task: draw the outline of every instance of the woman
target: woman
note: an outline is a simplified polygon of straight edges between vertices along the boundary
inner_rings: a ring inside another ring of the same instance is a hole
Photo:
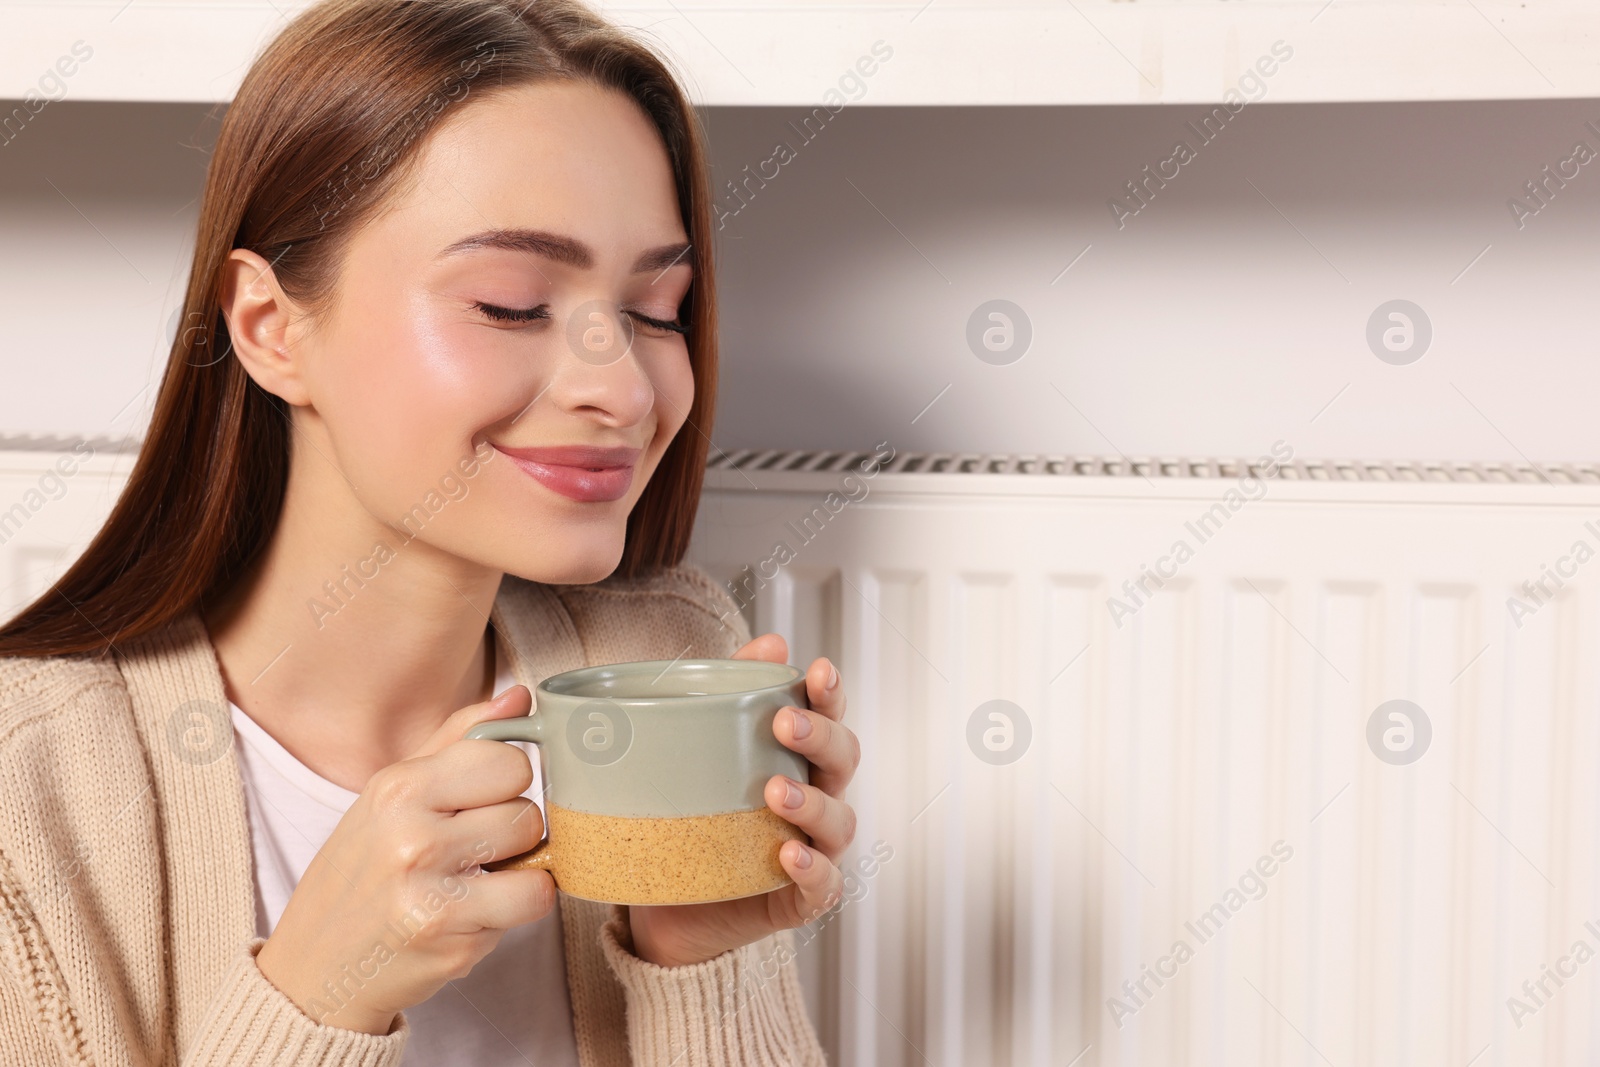
[[[702,140],[682,92],[656,57],[572,0],[333,0],[297,17],[253,65],[222,125],[207,179],[183,316],[138,464],[103,530],[56,586],[0,630],[0,897],[8,980],[0,982],[0,1059],[27,1063],[396,1064],[824,1063],[794,977],[792,929],[838,903],[855,816],[841,796],[860,758],[835,668],[820,658],[806,672],[811,709],[780,712],[774,735],[810,761],[810,785],[771,778],[767,804],[809,835],[778,850],[792,884],[762,896],[702,905],[628,908],[559,896],[542,870],[484,870],[480,864],[530,849],[544,834],[530,749],[461,737],[477,721],[528,713],[538,679],[586,664],[687,655],[787,659],[778,634],[752,640],[730,596],[683,558],[699,492],[717,379],[710,208]],[[396,952],[375,960],[372,948],[420,905],[430,917]]]

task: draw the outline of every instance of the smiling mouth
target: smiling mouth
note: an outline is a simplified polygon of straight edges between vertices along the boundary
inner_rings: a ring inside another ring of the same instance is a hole
[[[605,503],[625,497],[632,485],[635,462],[642,450],[634,448],[573,445],[569,446],[511,448],[494,445],[496,449],[543,486],[569,499],[585,503]]]

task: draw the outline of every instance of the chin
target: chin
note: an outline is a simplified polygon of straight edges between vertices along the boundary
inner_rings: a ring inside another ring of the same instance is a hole
[[[592,542],[584,544],[562,545],[551,551],[541,551],[534,556],[514,561],[517,565],[505,568],[508,572],[526,580],[553,585],[593,584],[609,577],[618,567],[622,558],[624,543],[623,537],[619,535],[614,546],[605,538],[599,546]]]

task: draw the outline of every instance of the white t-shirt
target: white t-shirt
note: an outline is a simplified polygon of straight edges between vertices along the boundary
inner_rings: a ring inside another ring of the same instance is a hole
[[[465,978],[448,982],[433,997],[404,1011],[412,1032],[401,1060],[404,1065],[469,1063],[483,1067],[577,1067],[574,1028],[566,980],[559,907],[538,921],[510,929]],[[300,762],[236,705],[230,703],[236,753],[247,801],[257,903],[256,936],[267,937],[275,926],[297,882],[357,795],[327,780]],[[512,742],[529,755],[535,781],[523,795],[535,801],[543,812],[541,769],[536,748],[529,743]],[[507,664],[500,664],[493,691],[496,695],[516,682]]]

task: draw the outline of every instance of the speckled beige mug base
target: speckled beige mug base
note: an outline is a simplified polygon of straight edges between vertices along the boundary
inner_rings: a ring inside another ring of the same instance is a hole
[[[607,903],[651,905],[713,902],[769,892],[792,882],[778,861],[778,850],[785,840],[808,840],[801,829],[766,808],[718,814],[660,818],[620,817],[571,810],[546,802],[552,873],[560,890],[576,897]],[[520,866],[514,859],[506,867]]]

